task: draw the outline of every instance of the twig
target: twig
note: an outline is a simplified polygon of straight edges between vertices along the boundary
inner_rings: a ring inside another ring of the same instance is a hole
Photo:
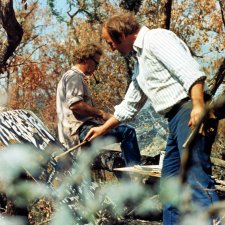
[[[29,177],[33,179],[37,184],[38,182],[32,175],[28,170],[23,167],[23,168]]]
[[[57,161],[69,153],[73,151],[79,147],[87,143],[87,141],[83,141],[83,142],[73,147],[62,153],[55,157],[54,158],[55,161]]]
[[[48,219],[37,224],[40,225],[41,225],[51,222],[55,217]]]

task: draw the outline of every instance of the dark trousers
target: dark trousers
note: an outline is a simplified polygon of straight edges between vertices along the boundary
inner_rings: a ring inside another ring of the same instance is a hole
[[[200,208],[208,207],[214,202],[218,201],[218,196],[214,186],[214,181],[211,177],[211,164],[210,160],[211,148],[215,137],[209,136],[206,137],[199,134],[191,147],[191,152],[190,167],[187,173],[187,183],[191,186],[192,201],[198,203]],[[165,156],[163,164],[162,173],[162,181],[171,177],[179,175],[180,170],[180,164],[183,150],[182,146],[190,133],[190,129],[188,126],[188,122],[190,118],[190,113],[192,109],[191,101],[187,103],[185,103],[177,113],[168,119],[169,131],[169,135],[167,143]],[[163,212],[163,225],[175,225],[179,224],[179,211],[174,206],[169,203],[164,205]]]
[[[110,140],[112,141],[106,143],[108,144],[112,144],[118,142],[122,143],[121,144],[122,156],[125,162],[126,167],[127,166],[131,166],[140,164],[141,160],[140,151],[138,145],[135,129],[131,126],[127,125],[119,125],[119,126],[113,129],[105,135],[100,138],[100,142],[102,141],[103,145],[105,143],[104,139]],[[87,133],[92,127],[99,126],[99,125],[89,121],[85,123],[79,128],[79,133],[80,141],[82,142],[85,137]]]

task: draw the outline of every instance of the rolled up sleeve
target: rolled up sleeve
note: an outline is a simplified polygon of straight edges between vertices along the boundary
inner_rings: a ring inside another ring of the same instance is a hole
[[[82,79],[78,76],[70,76],[67,81],[66,84],[66,102],[68,107],[69,107],[76,102],[83,100],[83,95],[84,93]]]

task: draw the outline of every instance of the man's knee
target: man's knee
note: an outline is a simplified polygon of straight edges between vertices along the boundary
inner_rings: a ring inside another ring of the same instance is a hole
[[[124,125],[125,129],[125,131],[126,135],[131,136],[136,136],[136,133],[135,128],[129,125]]]

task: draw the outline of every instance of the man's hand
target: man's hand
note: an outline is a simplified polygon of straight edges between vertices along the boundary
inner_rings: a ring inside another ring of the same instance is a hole
[[[91,131],[89,131],[84,139],[84,140],[89,141],[90,141],[99,136],[101,136],[105,134],[111,130],[112,129],[118,126],[120,122],[113,116],[111,115],[109,119],[102,125],[98,127],[94,127],[89,130]]]
[[[95,138],[99,136],[101,136],[105,134],[106,133],[104,128],[102,127],[104,126],[98,126],[100,127],[95,127],[91,128],[84,139],[84,141],[91,141]]]
[[[193,108],[190,115],[190,119],[188,125],[189,127],[194,128],[196,124],[197,124],[199,120],[202,116],[204,112],[205,108],[204,110],[204,105],[200,104],[199,105],[193,106]]]

